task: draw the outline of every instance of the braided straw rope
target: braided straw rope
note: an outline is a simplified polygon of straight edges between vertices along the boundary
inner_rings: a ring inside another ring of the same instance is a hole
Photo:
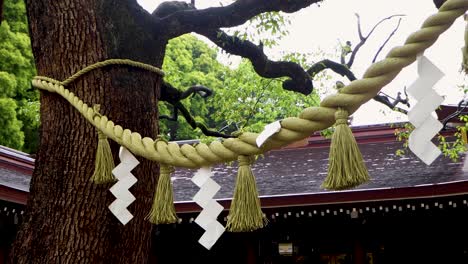
[[[203,143],[193,146],[185,144],[179,147],[177,143],[151,139],[147,137],[143,138],[137,133],[116,125],[105,116],[100,115],[71,92],[64,87],[81,75],[98,66],[88,67],[62,82],[44,77],[35,77],[32,82],[35,87],[60,94],[78,110],[86,119],[107,136],[137,155],[169,165],[190,168],[196,168],[236,160],[239,155],[254,155],[263,153],[274,148],[278,148],[307,137],[313,132],[332,126],[335,121],[334,115],[338,108],[344,108],[352,115],[360,106],[375,96],[381,89],[395,78],[402,69],[415,61],[417,56],[434,43],[440,35],[449,28],[456,19],[468,10],[468,0],[448,0],[439,10],[439,12],[429,17],[423,24],[420,30],[410,35],[403,46],[393,48],[385,59],[370,66],[364,75],[363,79],[354,81],[347,86],[341,89],[339,93],[326,97],[321,103],[320,107],[311,107],[304,109],[298,117],[289,117],[281,121],[281,130],[273,136],[259,149],[256,145],[257,133],[244,132],[237,138],[230,138],[223,141],[214,141],[208,145]],[[151,67],[151,71],[162,74],[160,69],[126,60],[112,60],[113,62],[122,61],[129,65],[146,68]],[[99,67],[115,63],[101,62]]]
[[[78,78],[87,73],[96,69],[111,65],[127,65],[153,72],[158,74],[164,77],[164,72],[160,69],[151,65],[127,59],[109,59],[104,61],[98,62],[82,69],[74,74],[70,77],[63,81],[62,82],[48,77],[40,76],[35,76],[34,79],[37,80],[41,80],[53,83],[64,86],[66,86],[74,81]]]

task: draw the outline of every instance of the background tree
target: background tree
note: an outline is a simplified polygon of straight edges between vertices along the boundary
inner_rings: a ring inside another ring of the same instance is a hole
[[[255,132],[260,132],[266,124],[283,117],[296,115],[302,105],[314,106],[318,104],[317,88],[313,94],[306,97],[294,93],[290,93],[281,88],[282,78],[267,79],[257,75],[250,62],[246,59],[234,70],[227,67],[222,67],[220,63],[216,61],[216,51],[209,48],[206,44],[194,37],[183,36],[170,41],[167,50],[164,66],[167,71],[180,73],[176,77],[166,78],[166,82],[176,87],[187,87],[191,85],[201,84],[212,89],[214,95],[206,98],[206,105],[195,96],[181,102],[186,110],[180,112],[192,114],[183,119],[179,114],[177,122],[173,116],[171,121],[162,123],[161,131],[171,140],[192,139],[204,136],[200,129],[193,130],[197,123],[202,123],[213,129],[228,135],[236,131],[244,129]],[[356,80],[356,75],[352,68],[359,52],[379,26],[388,20],[399,18],[398,22],[371,58],[363,58],[374,64],[382,50],[398,29],[403,15],[393,15],[382,19],[374,25],[368,32],[364,33],[361,27],[360,15],[356,14],[359,42],[354,47],[350,41],[339,46],[337,59],[333,60],[334,55],[321,52],[317,52],[313,54],[288,54],[282,59],[296,62],[304,68],[320,89],[319,93],[327,94],[336,93],[328,88],[332,86],[330,80],[336,80],[335,89],[344,86],[343,82]],[[259,49],[265,46],[271,47],[277,45],[277,40],[288,34],[286,25],[288,21],[285,16],[277,12],[270,12],[256,16],[239,29],[231,30],[236,38],[243,40],[260,39]],[[381,92],[374,99],[393,110],[406,113],[405,109],[399,108],[399,104],[409,105],[407,98],[401,96],[400,92],[393,98]],[[209,56],[204,56],[211,59],[210,65],[215,66],[199,68],[198,64],[201,46]],[[164,113],[168,113],[168,109],[164,105],[159,109]],[[211,71],[212,78],[205,79],[205,75]],[[316,63],[307,63],[315,59]],[[213,80],[213,87],[209,86]],[[172,113],[179,112],[173,109]]]
[[[208,100],[209,104],[212,109],[211,117],[214,123],[221,124],[224,131],[229,133],[241,130],[246,130],[256,132],[261,132],[266,124],[290,116],[295,116],[306,106],[311,106],[318,105],[320,100],[315,92],[306,96],[296,93],[292,93],[283,89],[281,85],[283,78],[273,79],[264,78],[256,74],[250,61],[246,60],[242,60],[239,67],[229,73],[226,77],[223,86],[214,94],[213,98]],[[230,89],[230,87],[236,87],[236,89]]]
[[[165,81],[182,90],[195,85],[202,85],[208,87],[216,93],[223,85],[225,74],[231,70],[217,60],[217,51],[209,46],[205,43],[194,36],[188,34],[177,38],[170,40],[166,49],[166,54],[164,60],[163,69],[166,74]],[[199,129],[195,130],[188,123],[185,118],[179,115],[177,121],[161,121],[160,126],[161,134],[166,136],[171,140],[192,139],[201,137],[202,133]],[[181,102],[191,114],[196,121],[205,123],[210,127],[217,127],[211,122],[210,113],[208,107],[209,103],[198,94],[194,94]],[[162,115],[171,116],[174,111],[173,107],[164,103],[160,103],[159,108]]]
[[[38,92],[31,87],[30,80],[35,74],[33,58],[29,39],[25,5],[24,1],[16,0],[7,0],[4,4],[4,11],[2,24],[0,26],[0,113],[0,122],[2,129],[0,132],[0,145],[4,145],[28,152],[36,152],[38,141],[39,111]]]
[[[284,78],[271,79],[263,78],[256,73],[250,61],[244,60],[234,70],[217,61],[217,50],[209,47],[206,43],[191,35],[185,35],[171,40],[167,47],[163,67],[167,75],[165,82],[180,88],[202,85],[208,87],[213,91],[212,95],[203,100],[200,95],[194,95],[181,102],[196,121],[201,122],[213,130],[228,134],[243,129],[255,132],[260,132],[266,124],[288,116],[296,116],[305,105],[310,106],[318,105],[319,99],[315,92],[307,96],[283,90],[281,84]],[[171,140],[179,140],[200,138],[204,136],[201,130],[192,128],[184,118],[179,115],[177,122],[162,120],[160,129],[161,134],[165,135]],[[307,68],[305,57],[298,54],[290,54],[285,59],[299,63],[303,67]],[[174,110],[170,105],[159,103],[161,115],[171,115]]]

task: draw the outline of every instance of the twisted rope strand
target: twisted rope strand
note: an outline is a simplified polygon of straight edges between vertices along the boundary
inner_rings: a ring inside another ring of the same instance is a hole
[[[127,60],[109,60],[89,66],[78,72],[66,80],[61,82],[45,77],[35,77],[32,82],[35,87],[60,94],[78,110],[86,119],[107,136],[137,155],[169,165],[181,167],[194,168],[211,165],[222,162],[234,161],[241,155],[249,156],[263,153],[274,148],[278,148],[307,137],[313,132],[332,126],[335,121],[334,115],[338,108],[343,108],[352,114],[363,104],[375,96],[382,88],[393,80],[403,68],[413,63],[418,55],[433,44],[441,34],[451,26],[456,19],[468,10],[468,0],[448,0],[439,10],[439,12],[429,17],[423,24],[421,29],[409,36],[403,46],[393,48],[384,60],[371,65],[364,75],[363,79],[354,81],[345,87],[341,89],[339,93],[326,97],[321,103],[319,107],[310,107],[303,110],[298,117],[289,117],[281,121],[281,130],[270,138],[265,143],[260,149],[256,145],[256,139],[259,134],[246,132],[241,134],[238,138],[230,138],[221,142],[215,141],[207,145],[203,143],[193,146],[185,144],[180,147],[175,143],[170,143],[145,137],[115,124],[105,116],[100,116],[90,107],[64,87],[80,76],[94,69],[119,62],[123,64],[144,68],[162,75],[162,71],[152,66]]]
[[[127,59],[107,59],[109,60],[102,61],[88,66],[82,69],[63,81],[59,81],[52,78],[47,77],[43,76],[35,76],[34,79],[43,80],[49,82],[58,84],[64,86],[66,86],[87,73],[96,69],[112,65],[126,65],[142,69],[159,74],[159,75],[164,76],[164,72],[160,69],[154,66],[147,64]]]

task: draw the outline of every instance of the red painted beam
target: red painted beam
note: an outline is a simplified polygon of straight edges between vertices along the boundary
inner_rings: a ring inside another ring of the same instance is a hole
[[[0,185],[0,200],[26,205],[28,194],[28,192],[23,191],[11,188],[6,186]]]
[[[364,202],[386,201],[423,198],[444,197],[468,194],[468,181],[462,181],[458,182],[442,183],[439,184],[397,188],[372,189],[368,190],[359,190],[319,193],[280,196],[260,197],[262,208],[276,208],[302,206],[309,206],[331,204],[340,204]],[[176,211],[180,213],[197,212],[202,210],[195,202],[175,202]],[[224,206],[225,210],[229,210],[231,199],[217,200]]]
[[[21,152],[16,151],[2,146],[0,146],[0,167],[1,167],[17,171],[28,175],[32,175],[35,160],[26,154]]]

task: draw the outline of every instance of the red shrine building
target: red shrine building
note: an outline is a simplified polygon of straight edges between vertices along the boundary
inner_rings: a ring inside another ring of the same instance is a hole
[[[181,263],[284,264],[288,263],[341,264],[447,263],[468,263],[468,168],[464,155],[456,162],[441,156],[429,167],[411,153],[401,156],[395,154],[397,150],[402,148],[402,143],[395,140],[394,127],[387,124],[352,128],[366,163],[372,181],[355,189],[343,191],[328,191],[319,187],[327,174],[329,141],[316,134],[287,148],[272,151],[259,158],[252,167],[257,183],[263,210],[269,222],[265,228],[251,233],[224,233],[210,251],[197,243],[204,231],[194,221],[201,209],[191,200],[199,188],[190,181],[195,170],[177,169],[172,178],[179,223],[175,224],[155,226],[153,237],[153,252],[150,263]],[[2,147],[0,153],[0,264],[4,261],[21,219],[28,194],[29,182],[34,160],[26,154]],[[215,198],[226,208],[217,220],[225,224],[231,197],[234,190],[237,166],[214,166],[214,180],[222,186]]]
[[[8,252],[11,246],[22,218],[29,191],[29,185],[32,172],[34,168],[34,159],[24,153],[0,146],[0,264],[5,263],[8,256]]]

